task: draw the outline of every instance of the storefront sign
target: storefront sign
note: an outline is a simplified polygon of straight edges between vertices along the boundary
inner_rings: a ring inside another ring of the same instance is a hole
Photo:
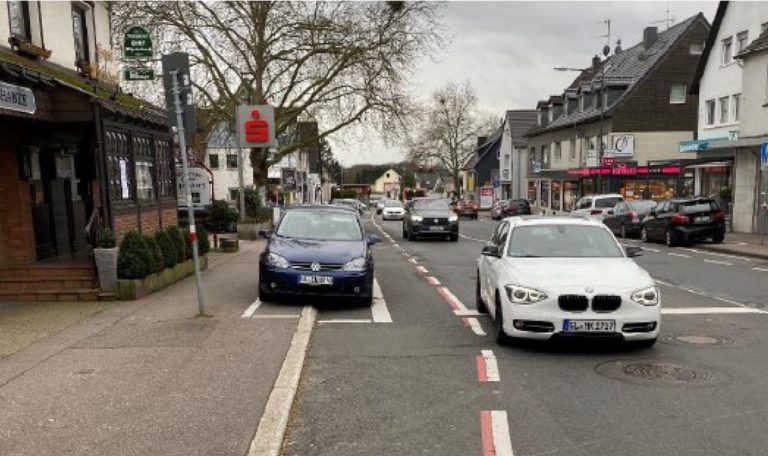
[[[726,141],[730,138],[709,138],[711,139],[699,140],[679,141],[679,152],[683,153],[688,152],[697,152],[704,151],[709,149],[713,142]]]
[[[288,169],[284,168],[281,175],[281,184],[283,192],[293,192],[297,190],[296,171],[292,169]]]
[[[613,167],[616,162],[616,158],[612,155],[607,155],[607,154],[602,157],[601,163],[603,167]]]
[[[579,176],[583,177],[596,176],[632,176],[652,174],[669,175],[677,175],[681,173],[682,168],[679,166],[626,166],[621,163],[617,163],[614,167],[588,168],[582,168],[570,169],[566,172],[568,176]]]
[[[205,207],[211,205],[211,189],[210,176],[205,169],[193,167],[188,169],[188,178],[191,197],[191,203],[193,207]],[[185,193],[185,189],[184,185],[185,181],[182,167],[177,167],[176,171],[177,179],[177,193],[179,196],[179,206],[186,207],[187,203],[183,200]]]
[[[36,111],[36,103],[34,95],[31,89],[24,87],[0,82],[0,108],[12,111],[23,112],[29,114],[34,114]]]
[[[634,136],[631,134],[612,134],[611,137],[611,149],[613,149],[615,157],[634,157]]]
[[[132,68],[128,68],[124,70],[124,77],[126,81],[149,81],[154,80],[155,76],[154,70],[152,68],[142,67],[134,67]]]
[[[480,208],[485,209],[490,208],[493,204],[493,196],[494,192],[492,187],[480,187]]]
[[[123,44],[123,59],[139,59],[152,57],[152,40],[149,32],[143,27],[135,26],[128,29],[125,34]]]
[[[585,165],[588,167],[597,167],[598,165],[598,155],[597,150],[587,150],[586,153],[585,161]]]

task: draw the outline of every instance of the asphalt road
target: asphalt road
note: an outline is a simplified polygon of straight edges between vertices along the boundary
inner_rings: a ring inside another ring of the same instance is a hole
[[[768,346],[768,313],[754,313],[768,304],[768,265],[758,261],[654,245],[637,261],[660,282],[665,310],[660,343],[651,349],[632,349],[619,345],[554,346],[549,343],[500,348],[490,338],[491,322],[486,316],[473,316],[476,258],[496,225],[488,220],[462,221],[460,242],[423,241],[409,242],[400,237],[400,223],[377,220],[368,227],[374,233],[379,225],[388,236],[375,250],[377,277],[391,322],[381,320],[381,309],[321,307],[283,445],[284,455],[513,455],[768,455],[768,367],[764,361]],[[286,311],[265,304],[259,313]]]

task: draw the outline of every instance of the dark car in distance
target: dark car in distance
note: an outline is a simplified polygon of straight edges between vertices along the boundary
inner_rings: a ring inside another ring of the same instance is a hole
[[[506,217],[510,216],[525,215],[531,215],[531,211],[530,204],[527,199],[515,199],[510,201],[504,208],[504,216]]]
[[[461,199],[456,202],[453,207],[453,212],[460,217],[466,217],[472,219],[477,219],[479,214],[479,206],[477,202],[470,200],[465,199]]]
[[[496,220],[501,220],[505,215],[505,210],[510,201],[508,200],[498,200],[493,203],[490,211],[490,215],[491,219]]]
[[[446,200],[442,198],[416,198],[408,203],[403,221],[402,233],[404,238],[412,241],[419,237],[448,237],[452,241],[457,241],[459,236],[459,227],[458,214],[455,214]]]
[[[274,231],[261,231],[262,236],[269,240],[260,257],[259,268],[259,295],[261,300],[268,301],[285,296],[307,296],[352,297],[368,306],[372,301],[374,262],[370,246],[381,241],[377,236],[367,235],[358,214],[346,208],[330,206],[300,206],[286,210]]]
[[[603,219],[603,223],[610,228],[613,233],[618,235],[622,238],[635,237],[640,235],[642,223],[651,211],[658,204],[652,200],[637,200],[626,202],[623,201],[616,204],[613,209],[609,210]]]
[[[674,199],[661,202],[649,214],[642,223],[641,232],[641,237],[644,242],[653,241],[660,241],[671,247],[686,241],[695,241],[709,239],[716,243],[721,243],[725,236],[725,215],[718,205],[716,201],[710,198],[691,198],[689,199]]]

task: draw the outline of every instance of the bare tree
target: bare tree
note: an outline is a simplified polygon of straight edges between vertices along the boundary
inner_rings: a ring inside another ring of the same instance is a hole
[[[454,182],[455,187],[459,189],[460,173],[472,156],[477,146],[477,137],[488,133],[490,129],[498,127],[477,109],[477,95],[468,81],[461,84],[449,83],[443,88],[433,92],[429,101],[422,109],[421,123],[416,134],[408,140],[407,146],[410,159],[416,162],[438,163],[448,171]]]
[[[430,54],[442,44],[438,4],[427,2],[239,2],[180,2],[160,1],[156,2],[124,2],[115,8],[114,22],[118,28],[138,24],[146,25],[155,35],[161,52],[182,51],[190,53],[194,92],[199,104],[213,119],[234,125],[235,107],[242,103],[260,104],[267,103],[276,107],[276,134],[282,141],[276,154],[269,155],[262,151],[252,154],[255,182],[260,186],[266,182],[268,167],[288,154],[361,121],[373,122],[385,131],[396,131],[391,127],[411,111],[412,106],[408,91],[408,79],[418,59]],[[317,138],[301,138],[294,133],[296,122],[306,120],[316,120],[320,127]]]

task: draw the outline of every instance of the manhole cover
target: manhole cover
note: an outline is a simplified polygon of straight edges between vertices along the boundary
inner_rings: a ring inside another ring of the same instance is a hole
[[[717,338],[708,336],[689,335],[687,336],[679,336],[677,339],[682,342],[690,344],[710,344],[708,345],[716,344],[720,341]]]
[[[707,348],[716,347],[733,346],[735,343],[733,339],[725,337],[697,334],[672,334],[661,338],[662,342],[669,344]]]
[[[614,361],[600,364],[596,368],[596,372],[602,375],[613,379],[627,381],[635,383],[653,385],[703,385],[715,383],[724,380],[724,375],[711,371],[677,364],[647,361]]]

